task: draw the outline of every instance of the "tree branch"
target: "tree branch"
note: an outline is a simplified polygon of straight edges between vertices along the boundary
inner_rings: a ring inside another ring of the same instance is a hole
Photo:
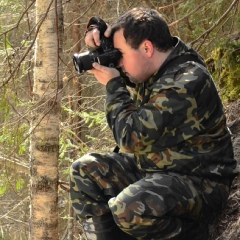
[[[175,3],[174,3],[161,7],[158,8],[159,11],[163,11],[169,8],[171,8],[176,7],[183,2],[187,1],[185,0],[181,0],[179,1]]]
[[[12,208],[10,209],[12,210],[10,210],[6,213],[4,215],[0,216],[0,219],[5,218],[11,218],[7,215],[9,214],[15,210],[21,205],[22,205],[23,202],[27,200],[29,200],[30,197],[29,196],[27,197],[21,201]],[[21,223],[23,223],[22,220]]]
[[[41,19],[37,24],[38,26],[36,30],[36,33],[32,42],[30,46],[28,47],[23,56],[19,61],[17,64],[18,68],[17,66],[7,79],[5,82],[4,80],[0,86],[0,88],[4,87],[11,79],[14,75],[19,69],[19,67],[26,57],[34,45],[39,31],[42,24],[47,16],[47,15],[54,0],[52,0],[49,5],[44,15]],[[17,24],[13,29],[10,30],[12,30],[18,26]],[[3,33],[3,34],[7,34],[5,33],[7,32]]]
[[[169,23],[169,27],[171,27],[175,25],[184,20],[190,16],[201,8],[206,5],[210,2],[212,1],[210,0],[208,1],[207,1],[203,3],[198,6],[187,15],[180,19],[175,21],[170,24]]]
[[[225,18],[235,5],[239,3],[239,0],[234,0],[231,5],[226,11],[218,20],[214,25],[202,34],[196,39],[190,43],[192,45],[197,42],[199,41],[199,39],[204,37],[204,36],[209,34],[213,29],[219,25],[224,18]]]
[[[21,162],[20,160],[12,157],[10,158],[2,155],[4,154],[0,152],[0,166],[2,165],[10,168],[15,169],[13,168],[17,169],[18,172],[21,172],[28,175],[29,173],[29,164]]]

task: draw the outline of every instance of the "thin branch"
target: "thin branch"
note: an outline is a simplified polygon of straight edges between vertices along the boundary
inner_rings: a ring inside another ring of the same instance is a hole
[[[8,216],[6,216],[6,218],[18,223],[28,226],[29,226],[29,223],[28,223],[15,219],[16,218],[12,218]]]
[[[8,213],[9,214],[20,206],[25,200],[29,200],[30,197],[27,197],[21,201],[12,208],[10,209],[12,210],[10,210],[6,213],[4,215],[0,216],[0,219],[8,217]]]
[[[204,35],[207,35],[220,24],[223,19],[225,18],[235,5],[239,3],[239,0],[234,0],[231,5],[226,11],[218,20],[214,25],[202,34],[196,39],[190,43],[192,45],[197,42],[202,38],[206,36]]]
[[[174,5],[173,0],[172,0],[172,4],[173,2],[172,7],[175,21],[177,18],[176,9],[176,5]],[[176,25],[176,30],[178,34],[179,38],[180,36],[181,38],[179,30],[179,25]]]
[[[32,48],[35,43],[36,39],[38,35],[38,33],[40,29],[40,28],[44,21],[47,16],[48,13],[54,0],[52,0],[49,5],[48,8],[47,8],[45,13],[42,18],[38,23],[38,26],[36,30],[36,33],[33,40],[31,44],[27,49],[23,56],[19,61],[17,64],[17,66],[20,66],[21,64],[24,60]],[[13,72],[11,74],[6,81],[3,82],[0,86],[0,88],[5,86],[11,79],[18,70],[20,68],[15,68]]]
[[[217,40],[215,39],[218,38],[218,39],[221,38],[221,34],[219,35],[216,34],[216,36],[210,39],[208,43],[204,48],[200,49],[204,43],[204,42],[208,35],[205,36],[203,41],[196,47],[195,48],[196,50],[200,52],[207,48],[210,43]],[[223,29],[221,28],[232,16],[230,16],[225,20],[226,21],[221,24],[223,25],[220,25],[218,30],[215,32],[218,33]],[[225,37],[225,33],[223,33],[224,35]],[[234,17],[235,15],[233,14]]]
[[[94,0],[90,3],[89,7],[85,10],[86,11],[82,13],[78,18],[74,19],[74,21],[73,21],[64,28],[65,30],[72,26],[74,23],[75,25],[75,21],[76,23],[79,19],[83,18],[81,17],[83,16],[91,9],[94,4],[95,4],[96,0]]]
[[[3,155],[0,151],[1,154],[0,159],[0,165],[4,165],[11,168],[16,168],[18,172],[21,172],[25,174],[29,174],[29,164],[22,162],[18,159],[16,158],[4,156]]]
[[[210,0],[208,1],[207,1],[199,5],[187,15],[180,19],[171,23],[170,25],[169,23],[169,27],[171,27],[175,25],[184,20],[190,16],[201,8],[205,6],[206,5],[212,1]]]
[[[18,28],[19,25],[21,21],[24,16],[24,15],[28,13],[28,11],[35,2],[37,0],[33,0],[32,2],[25,10],[21,15],[18,21],[15,25],[15,26],[1,34],[0,35],[0,36],[4,35],[13,30],[16,28]]]
[[[173,8],[176,7],[183,2],[187,1],[185,0],[181,0],[179,1],[174,3],[161,7],[158,8],[159,11],[163,11],[169,8]]]

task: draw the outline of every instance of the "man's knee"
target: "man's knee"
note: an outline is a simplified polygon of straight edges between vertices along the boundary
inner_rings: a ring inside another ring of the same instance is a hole
[[[120,192],[116,197],[111,198],[108,202],[108,205],[114,217],[114,219],[117,224],[123,231],[127,231],[129,229],[135,228],[137,225],[142,224],[143,216],[145,211],[145,207],[143,202],[139,201],[139,196],[135,195],[131,195],[131,191],[129,190],[128,192],[129,187]],[[145,217],[144,221],[147,221]]]
[[[72,172],[78,172],[79,174],[80,169],[85,168],[87,168],[89,164],[90,164],[94,161],[95,157],[94,158],[93,154],[87,154],[73,162],[71,166],[70,175],[74,173]]]
[[[126,205],[122,202],[117,199],[117,197],[112,197],[108,202],[109,207],[113,215],[115,221],[120,228],[121,229],[131,229],[131,220],[129,215],[127,214],[126,210]]]
[[[69,172],[70,180],[70,187],[73,188],[69,190],[71,191],[74,188],[76,192],[83,184],[84,186],[84,180],[88,174],[86,174],[87,169],[89,168],[88,166],[91,162],[91,155],[89,154],[86,155],[80,158],[73,162],[70,168],[70,174]]]

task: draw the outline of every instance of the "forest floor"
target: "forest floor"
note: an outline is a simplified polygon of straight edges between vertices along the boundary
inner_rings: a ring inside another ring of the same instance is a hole
[[[239,209],[240,203],[240,177],[238,177],[233,183],[230,195],[227,206],[210,227],[210,233],[211,235],[210,240],[240,240],[240,213]]]
[[[211,236],[210,240],[240,240],[240,174],[233,182],[227,206],[211,226],[210,229]],[[228,125],[233,135],[233,144],[235,157],[238,161],[239,166],[240,164],[240,117],[239,113],[240,109],[240,100],[228,104],[227,108],[226,113]]]

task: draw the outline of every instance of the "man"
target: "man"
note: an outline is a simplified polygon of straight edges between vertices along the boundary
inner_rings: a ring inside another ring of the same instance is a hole
[[[178,38],[171,36],[167,24],[158,12],[150,9],[140,8],[135,8],[122,15],[112,27],[108,27],[105,36],[112,34],[114,47],[122,53],[122,57],[119,62],[119,66],[131,82],[135,84],[135,92],[132,99],[128,90],[126,78],[121,76],[118,70],[93,63],[93,69],[89,70],[101,84],[106,85],[106,117],[116,142],[120,149],[120,153],[114,152],[102,155],[96,153],[88,154],[73,163],[70,176],[71,188],[70,193],[73,207],[78,218],[83,220],[83,227],[88,239],[104,240],[151,239],[180,239],[191,240],[198,239],[207,240],[209,235],[208,230],[208,224],[212,217],[226,205],[230,186],[235,174],[236,163],[234,159],[231,138],[227,127],[222,104],[212,79],[202,59],[197,53]],[[99,31],[92,25],[85,38],[86,43],[91,46],[99,45]]]

